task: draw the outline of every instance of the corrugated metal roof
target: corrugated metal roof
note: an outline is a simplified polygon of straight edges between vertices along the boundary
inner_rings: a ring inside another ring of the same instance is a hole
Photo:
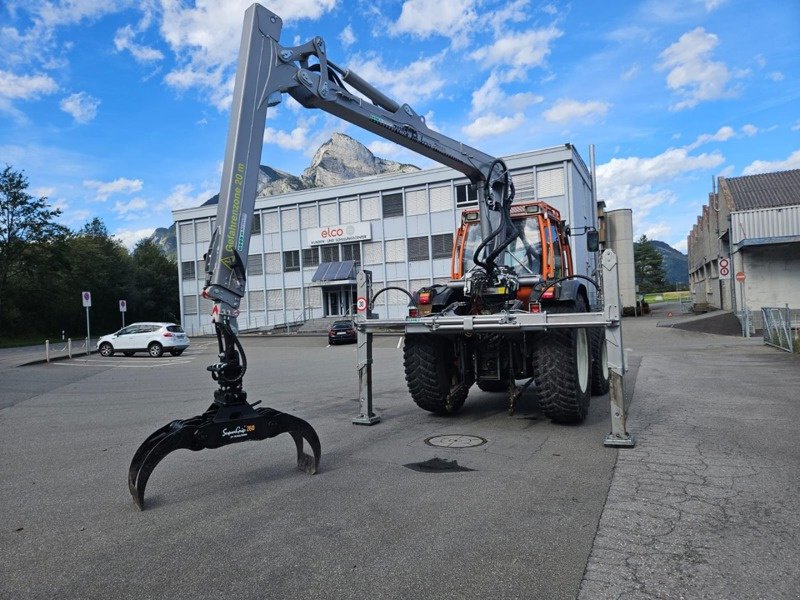
[[[720,188],[726,185],[734,204],[734,210],[740,211],[785,206],[800,205],[800,169],[730,178],[719,177]]]

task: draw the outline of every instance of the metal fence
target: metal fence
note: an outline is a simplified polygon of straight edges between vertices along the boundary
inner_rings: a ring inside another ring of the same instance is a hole
[[[763,335],[764,343],[791,352],[800,352],[800,309],[792,309],[787,306],[783,308],[762,307],[761,312],[763,323]]]

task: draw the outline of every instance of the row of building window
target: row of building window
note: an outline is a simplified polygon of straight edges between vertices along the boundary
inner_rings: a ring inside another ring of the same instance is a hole
[[[477,202],[477,188],[470,184],[437,184],[423,188],[355,196],[305,206],[281,208],[256,214],[251,224],[251,232],[255,235],[265,232],[272,233],[375,220],[394,217],[420,215],[453,210],[453,194],[457,208]],[[534,187],[534,172],[528,169],[512,172],[518,199],[545,198],[565,194],[565,170],[561,166],[536,170]],[[214,218],[210,221],[200,221],[180,224],[180,240],[182,244],[209,242]]]
[[[262,275],[266,266],[266,273],[294,272],[304,268],[315,267],[322,263],[352,260],[362,264],[362,249],[359,243],[331,245],[302,249],[302,264],[300,250],[293,250],[249,255],[247,271],[249,276]],[[385,260],[382,242],[363,242],[364,251],[363,264],[372,265],[384,262],[411,262],[435,259],[450,258],[453,240],[453,233],[408,238],[406,249],[402,239],[386,241]],[[182,261],[181,266],[182,280],[193,280],[203,276],[205,269],[204,261]]]

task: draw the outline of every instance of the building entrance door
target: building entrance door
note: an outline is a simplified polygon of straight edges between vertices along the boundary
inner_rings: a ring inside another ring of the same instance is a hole
[[[325,290],[324,293],[325,316],[339,316],[340,314],[339,289],[335,289],[333,290]]]

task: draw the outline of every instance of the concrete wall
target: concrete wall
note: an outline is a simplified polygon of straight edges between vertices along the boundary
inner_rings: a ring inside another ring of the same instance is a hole
[[[760,308],[765,307],[783,307],[788,304],[790,308],[800,308],[800,243],[793,243],[743,248],[737,255],[737,269],[743,271],[746,277],[744,284],[733,281],[735,289],[735,304],[737,312],[745,307],[751,311],[756,328],[760,328]]]

